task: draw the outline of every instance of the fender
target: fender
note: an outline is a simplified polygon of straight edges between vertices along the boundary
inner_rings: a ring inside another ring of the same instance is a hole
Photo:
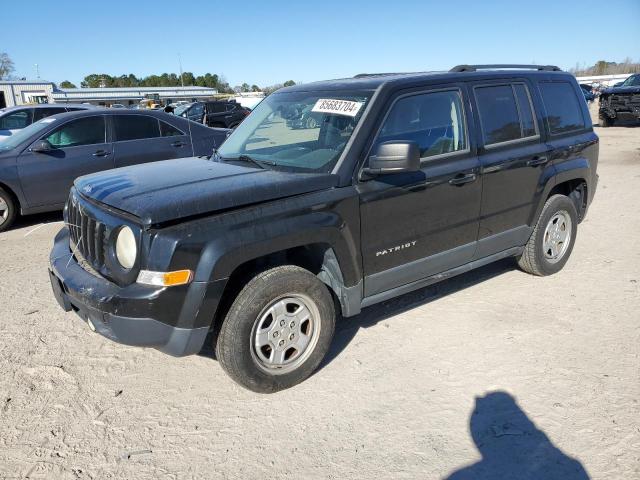
[[[545,169],[545,173],[541,178],[541,184],[543,179],[546,180],[536,208],[532,217],[530,225],[533,226],[539,217],[550,193],[556,185],[573,180],[581,180],[587,183],[587,189],[591,190],[589,183],[590,167],[588,159],[584,157],[579,157],[559,163],[555,163],[551,166]]]
[[[361,296],[362,276],[361,256],[358,249],[360,238],[359,203],[356,190],[352,186],[327,190],[269,202],[196,220],[158,231],[152,243],[150,258],[159,258],[153,253],[154,247],[164,251],[172,243],[173,254],[166,269],[192,268],[194,272],[194,282],[209,284],[205,296],[209,318],[213,318],[219,298],[228,279],[239,266],[256,259],[297,247],[322,246],[322,266],[318,277],[334,291],[340,300],[344,313],[348,315],[358,314]],[[164,265],[154,265],[150,268],[162,269]]]
[[[12,155],[0,156],[0,187],[4,188],[14,195],[18,201],[21,214],[25,214],[27,206],[26,199],[22,190],[17,170],[16,158],[13,154]]]

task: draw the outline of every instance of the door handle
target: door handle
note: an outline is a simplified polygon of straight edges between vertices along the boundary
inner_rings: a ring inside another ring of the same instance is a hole
[[[478,176],[474,173],[470,173],[468,174],[460,174],[456,176],[449,180],[449,184],[452,185],[457,186],[461,186],[465,184],[470,183],[476,180]]]
[[[185,143],[181,141],[176,141],[172,143],[171,142],[171,146],[176,147],[181,147],[185,145]]]
[[[531,159],[527,161],[527,166],[533,167],[541,165],[546,164],[549,160],[547,156],[536,156]]]
[[[97,150],[94,154],[93,152],[93,156],[98,157],[102,157],[106,156],[110,154],[110,152],[103,150]]]

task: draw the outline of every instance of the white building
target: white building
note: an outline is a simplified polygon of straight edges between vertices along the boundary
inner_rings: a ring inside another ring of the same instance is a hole
[[[35,103],[89,103],[97,105],[109,106],[113,104],[135,105],[145,98],[156,99],[165,104],[182,100],[191,102],[199,100],[213,99],[218,93],[216,89],[196,86],[176,87],[136,87],[114,88],[58,88],[53,82],[43,81],[0,81],[0,108]]]
[[[216,89],[196,86],[187,86],[183,87],[140,87],[102,88],[59,88],[50,95],[55,103],[89,103],[97,105],[108,106],[115,104],[122,104],[126,106],[138,104],[143,99],[157,97],[163,104],[167,104],[182,100],[192,102],[198,100],[211,99],[219,93]]]
[[[51,102],[51,95],[56,87],[54,83],[45,81],[21,81],[0,81],[0,108],[8,107],[18,105],[37,103],[47,103]]]

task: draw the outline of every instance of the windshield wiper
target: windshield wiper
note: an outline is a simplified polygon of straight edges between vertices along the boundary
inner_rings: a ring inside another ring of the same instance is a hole
[[[267,165],[271,166],[275,166],[276,164],[274,162],[270,162],[262,160],[258,160],[251,157],[245,154],[241,155],[236,158],[230,159],[231,160],[240,161],[248,163],[252,163],[258,166],[263,169],[268,169]]]

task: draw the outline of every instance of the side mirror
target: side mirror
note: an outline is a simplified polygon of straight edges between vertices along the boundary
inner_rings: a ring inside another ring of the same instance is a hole
[[[377,149],[375,155],[370,157],[369,162],[369,167],[364,169],[363,172],[369,175],[377,175],[407,172],[417,172],[420,168],[420,151],[417,143],[410,141],[391,141],[380,144]]]
[[[49,141],[45,140],[39,140],[32,146],[31,151],[39,153],[44,153],[49,152],[53,150],[53,148]]]

